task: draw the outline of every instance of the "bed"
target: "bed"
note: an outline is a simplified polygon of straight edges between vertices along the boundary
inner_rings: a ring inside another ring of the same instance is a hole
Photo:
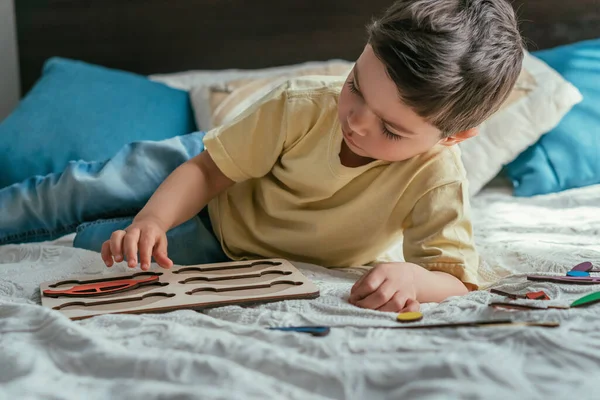
[[[487,303],[502,298],[483,290],[440,303],[421,306],[428,323],[502,318],[561,322],[559,328],[498,327],[402,331],[367,328],[374,325],[397,326],[393,315],[355,308],[347,303],[348,292],[363,269],[328,269],[323,266],[294,263],[303,273],[317,284],[322,294],[315,300],[295,300],[248,307],[230,306],[199,312],[188,310],[159,314],[102,316],[75,322],[40,306],[39,283],[76,274],[97,276],[106,272],[98,253],[72,248],[72,234],[51,242],[0,246],[0,398],[222,399],[271,398],[283,399],[444,398],[594,398],[600,364],[600,308],[512,312],[492,309]],[[176,7],[164,1],[53,1],[16,3],[23,91],[27,91],[37,78],[43,60],[54,55],[66,56],[145,74],[235,68],[261,68],[319,60],[356,58],[360,48],[331,34],[342,25],[347,38],[360,40],[365,19],[389,2],[323,1],[317,17],[305,25],[306,17],[315,13],[302,1],[262,1],[249,6],[244,2],[178,1]],[[542,196],[514,197],[509,182],[498,176],[472,199],[477,245],[484,261],[480,273],[485,289],[492,287],[507,291],[544,290],[558,303],[567,302],[590,290],[585,286],[526,282],[526,273],[563,273],[584,260],[600,265],[600,184]],[[571,1],[514,1],[524,21],[523,30],[530,43],[540,49],[600,36],[600,8],[597,0]],[[265,330],[265,326],[328,325],[335,327],[326,338]],[[176,74],[183,86],[189,73]],[[206,41],[211,37],[223,37],[222,41]],[[289,24],[276,23],[286,17]]]

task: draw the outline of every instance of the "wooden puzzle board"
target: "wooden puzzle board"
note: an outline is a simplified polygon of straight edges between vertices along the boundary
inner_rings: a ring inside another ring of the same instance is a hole
[[[292,299],[313,299],[319,296],[319,289],[288,261],[281,259],[270,259],[266,260],[234,262],[175,267],[169,270],[135,271],[106,275],[93,280],[88,276],[76,276],[61,281],[45,282],[40,285],[42,305],[57,310],[74,320],[105,314],[118,313],[134,313],[165,312],[180,309],[201,309],[227,305],[252,304]],[[58,291],[63,293],[51,293]]]

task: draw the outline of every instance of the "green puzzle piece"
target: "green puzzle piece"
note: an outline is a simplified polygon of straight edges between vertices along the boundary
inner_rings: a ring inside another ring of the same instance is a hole
[[[570,307],[577,307],[590,305],[594,303],[600,302],[600,292],[595,292],[580,298],[571,303]]]

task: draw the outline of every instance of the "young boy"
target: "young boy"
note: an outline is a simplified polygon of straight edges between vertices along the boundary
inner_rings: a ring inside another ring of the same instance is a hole
[[[134,144],[110,161],[92,168],[90,181],[110,186],[102,175],[124,177],[132,171],[106,171],[114,166],[135,165],[138,176],[121,187],[117,199],[126,207],[146,203],[133,219],[88,224],[78,230],[75,246],[100,250],[107,267],[126,259],[129,266],[148,270],[152,258],[165,269],[186,257],[174,257],[175,252],[201,253],[201,262],[276,257],[334,267],[376,265],[352,287],[349,301],[356,306],[391,312],[418,310],[420,302],[435,302],[476,289],[479,258],[473,243],[466,176],[456,144],[475,135],[477,126],[498,109],[509,94],[521,70],[523,49],[513,10],[505,0],[400,0],[368,28],[369,40],[345,82],[339,78],[313,77],[293,79],[271,92],[228,125],[215,128],[202,139],[206,152],[198,145],[199,135],[171,140],[170,144]],[[64,217],[61,228],[111,214],[110,201],[93,183],[95,205],[85,203],[75,216]],[[185,159],[161,184],[147,202],[148,179],[143,176],[154,174],[158,182],[170,171],[168,156],[150,155],[140,162],[143,153],[182,145],[187,151],[175,151]],[[403,240],[404,261],[377,263],[383,253],[398,241]],[[78,182],[79,194],[87,180],[75,178],[76,165],[46,186],[59,186],[60,179]],[[190,232],[168,237],[176,228],[188,225]],[[153,168],[141,166],[151,161]]]

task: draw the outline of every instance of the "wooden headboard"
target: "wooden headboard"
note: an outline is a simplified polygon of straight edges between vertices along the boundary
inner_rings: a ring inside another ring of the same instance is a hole
[[[236,0],[15,0],[22,94],[26,93],[39,76],[43,62],[51,56],[61,56],[144,74],[174,72],[195,69],[257,68],[337,58],[353,60],[360,54],[365,40],[365,25],[388,6],[393,0],[262,0],[258,1]],[[530,51],[592,38],[600,37],[600,0],[513,0]]]

